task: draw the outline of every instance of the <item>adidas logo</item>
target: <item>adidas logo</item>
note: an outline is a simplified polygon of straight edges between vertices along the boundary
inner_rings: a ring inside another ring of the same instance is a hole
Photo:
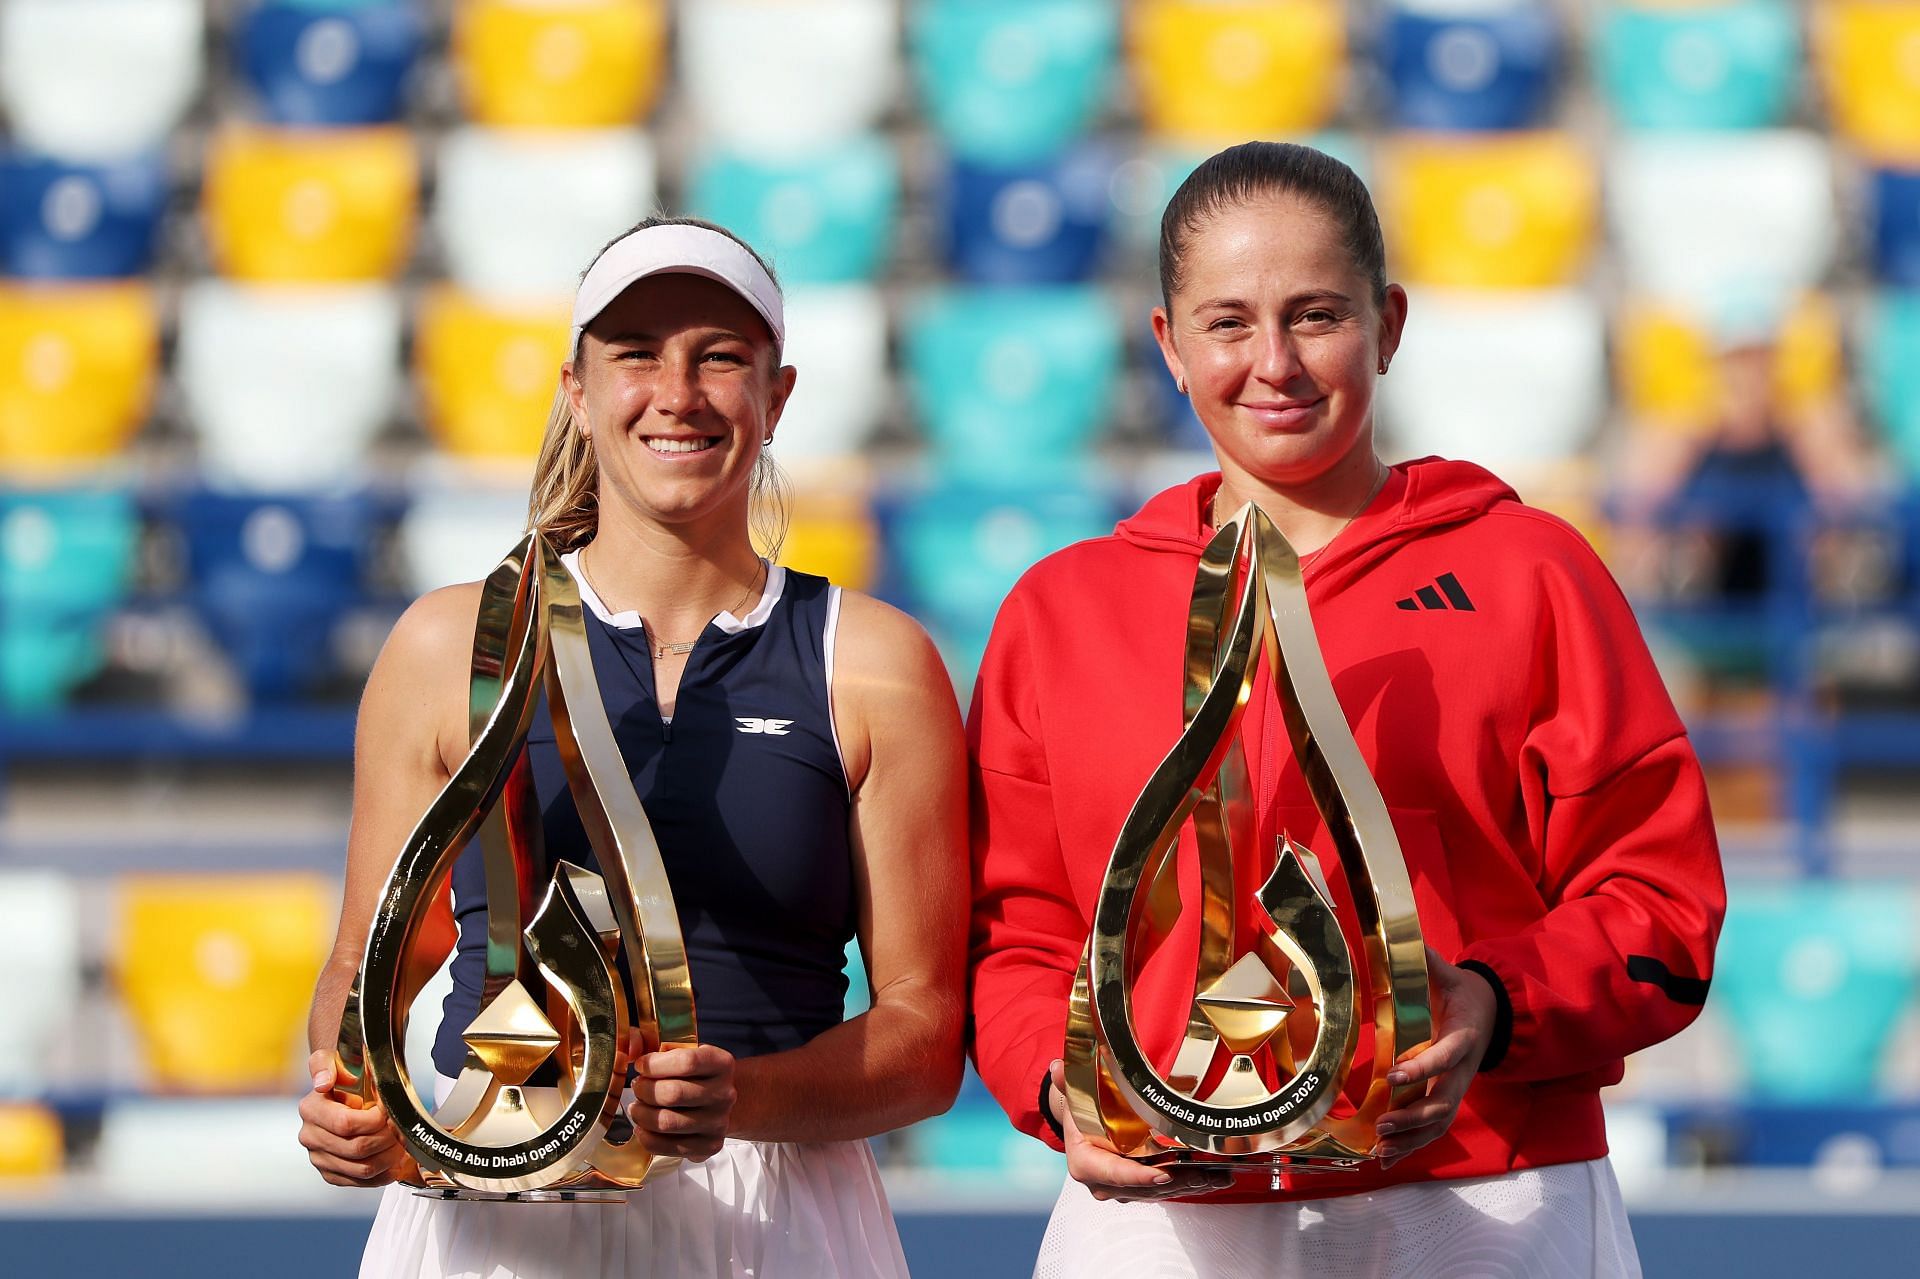
[[[1449,572],[1440,576],[1433,585],[1420,587],[1414,595],[1397,600],[1397,608],[1408,611],[1437,610],[1475,611],[1475,607],[1454,574]]]

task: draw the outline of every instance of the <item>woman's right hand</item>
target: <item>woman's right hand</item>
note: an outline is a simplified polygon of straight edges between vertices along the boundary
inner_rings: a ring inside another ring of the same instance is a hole
[[[322,1049],[310,1054],[308,1065],[314,1086],[302,1099],[298,1110],[302,1120],[299,1141],[308,1151],[310,1160],[326,1181],[343,1186],[374,1187],[384,1185],[407,1173],[414,1165],[384,1107],[356,1108],[330,1096],[337,1072],[333,1052]]]
[[[1232,1172],[1199,1168],[1163,1169],[1122,1156],[1080,1133],[1066,1101],[1064,1063],[1057,1059],[1050,1065],[1048,1103],[1062,1130],[1069,1176],[1087,1186],[1094,1200],[1154,1200],[1193,1197],[1232,1186]]]

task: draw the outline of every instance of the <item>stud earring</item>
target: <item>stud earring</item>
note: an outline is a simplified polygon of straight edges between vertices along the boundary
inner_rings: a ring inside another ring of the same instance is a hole
[[[1383,357],[1378,364],[1378,373],[1383,376],[1388,372],[1389,362]]]

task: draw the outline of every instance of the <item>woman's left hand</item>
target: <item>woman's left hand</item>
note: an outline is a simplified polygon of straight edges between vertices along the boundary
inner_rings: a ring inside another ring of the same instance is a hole
[[[676,1156],[700,1163],[719,1151],[727,1134],[736,1095],[734,1084],[735,1059],[728,1052],[708,1043],[648,1053],[639,1059],[632,1086],[635,1098],[625,1110],[635,1127],[635,1137],[654,1155]]]
[[[1374,1152],[1384,1168],[1440,1137],[1450,1126],[1488,1048],[1496,1021],[1497,1003],[1493,989],[1480,974],[1448,963],[1429,946],[1426,951],[1434,1025],[1433,1042],[1400,1060],[1387,1077],[1392,1085],[1426,1083],[1425,1096],[1380,1117],[1376,1129],[1382,1139]]]

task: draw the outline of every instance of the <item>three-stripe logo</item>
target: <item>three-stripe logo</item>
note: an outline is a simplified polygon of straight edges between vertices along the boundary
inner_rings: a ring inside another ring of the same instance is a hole
[[[1413,595],[1397,601],[1397,608],[1408,611],[1435,610],[1475,611],[1474,605],[1453,573],[1449,572],[1441,575],[1432,585],[1420,587]]]

